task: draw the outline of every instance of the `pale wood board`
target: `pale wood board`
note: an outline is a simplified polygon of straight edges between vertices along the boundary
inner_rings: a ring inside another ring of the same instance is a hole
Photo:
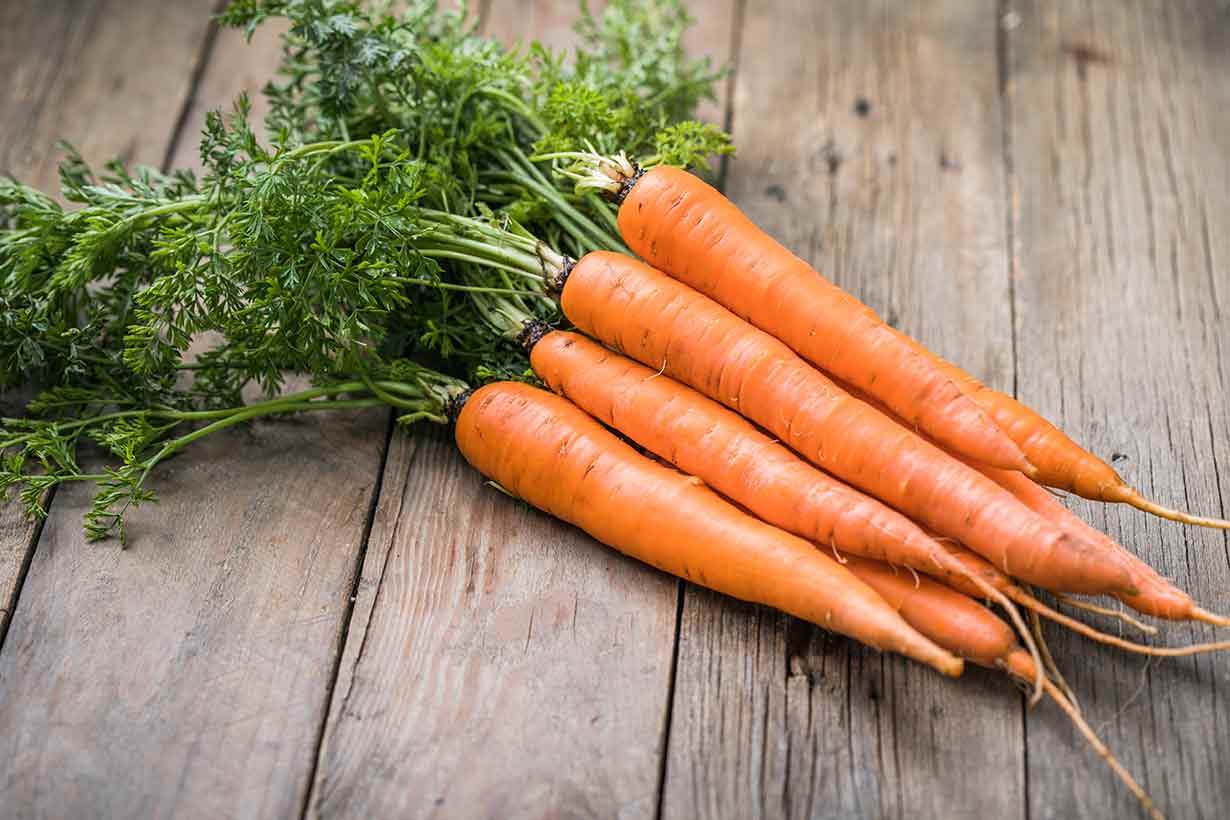
[[[216,0],[8,0],[0,6],[0,121],[5,138],[0,141],[0,173],[16,175],[25,182],[45,189],[57,187],[57,166],[62,154],[56,142],[67,139],[93,164],[115,158],[156,167],[164,163],[168,143],[194,79]]]
[[[176,141],[171,157],[170,168],[190,168],[200,173],[202,165],[199,149],[199,136],[203,131],[207,113],[215,110],[230,114],[241,92],[247,93],[251,106],[250,120],[254,125],[258,135],[264,136],[263,124],[270,106],[261,91],[271,81],[283,81],[277,74],[280,58],[281,37],[288,27],[284,20],[272,19],[261,25],[248,40],[243,31],[235,29],[222,29],[217,32],[210,51],[209,62],[194,89],[182,118],[182,137]]]
[[[1018,385],[1021,397],[1065,428],[1149,495],[1169,505],[1223,517],[1230,509],[1225,467],[1230,464],[1230,421],[1227,400],[1230,370],[1230,235],[1230,166],[1226,137],[1230,130],[1230,10],[1222,3],[1121,2],[1078,3],[1036,2],[1014,4],[1016,27],[1008,32],[1008,104],[1013,186]],[[1224,654],[1145,665],[1142,660],[1056,634],[1053,645],[1092,723],[1171,817],[1224,817],[1230,814],[1230,716],[1224,700],[1230,688],[1230,659]],[[1159,521],[1131,509],[1074,502],[1074,507],[1216,611],[1230,611],[1230,562],[1226,535]],[[1030,811],[1040,817],[1131,816],[1134,803],[1052,712],[1029,722]],[[1175,643],[1224,637],[1212,628],[1171,627],[1165,640]]]
[[[205,817],[283,817],[299,815],[309,781],[386,441],[386,413],[370,411],[261,424],[208,439],[159,469],[151,480],[162,501],[131,516],[127,552],[113,542],[86,544],[80,527],[90,488],[76,485],[59,493],[38,544],[0,660],[0,789],[6,814],[21,816]],[[83,79],[61,98],[53,87],[41,104],[44,117],[73,134],[88,128],[95,155],[121,134],[143,148],[134,156],[157,165],[168,152],[192,165],[199,119],[204,108],[228,105],[235,94],[272,70],[275,61],[269,38],[248,49],[235,31],[217,35],[178,145],[171,143],[175,124],[185,105],[193,66],[162,57],[164,46],[194,56],[205,43],[210,5],[180,3],[99,11],[127,23],[125,31],[96,30],[85,53],[98,64],[74,67],[84,77],[105,77],[111,65],[135,64],[136,44],[157,41],[156,54],[144,53],[141,69],[162,79],[132,101],[123,90],[98,89],[97,118],[75,123],[73,110]]]
[[[765,229],[903,329],[943,354],[960,357],[980,377],[1010,390],[1012,372],[1004,178],[993,5],[943,1],[914,4],[783,0],[749,5],[744,24],[732,116],[738,155],[727,170],[726,193]],[[814,627],[687,588],[684,605],[663,817],[1020,817],[1025,809],[1021,698],[1006,677],[972,668],[957,682],[895,657],[881,656]]]

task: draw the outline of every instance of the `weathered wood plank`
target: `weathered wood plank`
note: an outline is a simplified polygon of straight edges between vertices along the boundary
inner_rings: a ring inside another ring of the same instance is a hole
[[[17,600],[23,570],[31,556],[31,549],[38,526],[25,516],[19,504],[14,501],[0,504],[0,645],[4,639],[12,612]]]
[[[132,516],[129,549],[83,542],[79,525],[89,488],[75,487],[61,492],[43,533],[0,662],[0,786],[7,810],[22,816],[198,817],[213,816],[282,817],[297,813],[306,787],[372,494],[383,437],[379,418],[337,416],[253,428],[207,442],[163,470],[157,482],[163,501]]]
[[[484,11],[481,21],[481,31],[509,45],[525,46],[536,40],[554,49],[569,48],[576,42],[573,27],[578,13],[578,4],[556,0],[492,0]],[[589,4],[592,10],[599,10],[605,6],[605,0],[597,0]]]
[[[0,4],[0,117],[0,172],[45,189],[56,190],[57,139],[71,141],[92,162],[118,156],[153,166],[161,163],[204,40],[212,0],[170,3],[93,0],[89,2],[17,0]],[[29,558],[36,528],[25,519],[16,503],[0,501],[0,641],[17,598],[20,573]],[[5,396],[10,411],[17,406],[17,395]],[[147,40],[141,49],[132,48],[133,38]],[[150,60],[157,60],[161,70],[149,72]],[[121,122],[129,124],[123,128],[106,127]],[[148,132],[132,125],[144,122]],[[124,97],[122,106],[116,104],[116,95]]]
[[[314,817],[425,816],[446,817],[655,816],[676,621],[677,582],[601,547],[584,535],[493,492],[464,463],[444,435],[416,433],[394,437],[308,814]],[[513,40],[542,39],[558,47],[571,41],[572,2],[493,3],[485,31]]]
[[[0,498],[0,648],[3,645],[12,613],[16,603],[24,572],[32,555],[32,550],[40,524],[27,518],[20,503],[15,499],[7,500]],[[0,415],[11,416],[18,414],[23,406],[29,391],[22,389],[0,394]]]
[[[45,189],[57,188],[58,139],[68,139],[92,162],[120,156],[149,165],[159,165],[198,59],[210,0],[166,4],[96,0],[84,2],[19,0],[0,4],[0,100],[0,172]],[[0,640],[16,602],[21,571],[30,557],[35,529],[15,503],[0,502]],[[102,127],[127,117],[153,125],[156,135]],[[139,56],[131,38],[149,38],[154,59],[162,60],[165,70],[149,71],[150,48]],[[4,396],[6,412],[20,407],[20,396]],[[113,107],[115,92],[127,94],[122,112]]]
[[[67,139],[92,163],[117,157],[157,167],[164,161],[168,140],[189,90],[216,0],[10,0],[0,5],[0,102],[0,126],[5,136],[0,142],[0,173],[14,174],[37,187],[52,188],[57,184],[56,167],[61,156],[56,140]]]
[[[726,192],[761,225],[905,330],[940,352],[959,357],[983,378],[1011,388],[1007,247],[994,5],[945,2],[910,4],[784,0],[747,10],[734,93],[733,128],[739,155],[729,166]],[[1005,678],[972,668],[961,681],[939,680],[930,670],[874,653],[799,622],[686,589],[664,801],[664,817],[1011,817],[1024,815],[1023,731],[1019,696]]]
[[[386,414],[376,412],[261,424],[208,439],[159,470],[153,481],[163,500],[129,519],[130,547],[83,543],[80,522],[89,489],[77,486],[60,493],[44,530],[0,660],[0,787],[6,813],[22,816],[204,817],[293,816],[300,812],[309,782],[386,438]],[[200,85],[197,108],[228,105],[235,93],[273,66],[269,49],[242,49],[237,34],[223,32],[216,41],[211,64]],[[99,108],[116,114],[88,125],[96,135],[138,135],[154,163],[167,153],[171,125],[185,100],[165,94],[139,103],[167,117],[131,118],[114,97]],[[165,18],[146,9],[110,47],[118,52],[168,36]],[[197,5],[183,16],[203,37],[208,10]],[[175,67],[146,51],[142,62],[164,74]],[[89,50],[105,57],[108,52],[95,43]],[[188,87],[163,78],[165,88]],[[58,110],[58,98],[42,103]]]
[[[447,434],[397,435],[389,460],[309,811],[311,817],[652,817],[656,806],[660,754],[676,616],[676,582],[599,545],[580,533],[494,491],[461,459]]]
[[[1117,467],[1147,494],[1167,504],[1223,516],[1230,511],[1224,472],[1230,461],[1230,421],[1226,399],[1230,375],[1230,287],[1225,268],[1230,252],[1230,166],[1224,137],[1230,130],[1230,16],[1224,4],[1151,0],[1127,3],[1094,1],[1082,4],[1027,2],[1014,5],[1020,27],[1010,32],[1008,102],[1014,177],[1019,395]],[[1058,636],[1054,646],[1093,723],[1104,727],[1102,736],[1172,816],[1222,818],[1230,812],[1230,716],[1223,701],[1230,682],[1230,660],[1225,655],[1154,664]],[[1133,813],[1132,801],[1055,714],[1043,713],[1029,724],[1030,811],[1040,817],[1100,817]],[[1078,509],[1213,609],[1230,610],[1230,563],[1225,535],[1157,521],[1133,510],[1073,502]],[[1212,630],[1175,627],[1169,631],[1174,642],[1214,637]]]

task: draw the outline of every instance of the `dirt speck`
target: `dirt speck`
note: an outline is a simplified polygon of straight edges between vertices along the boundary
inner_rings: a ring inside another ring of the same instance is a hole
[[[869,100],[863,97],[858,97],[854,104],[853,111],[857,116],[865,118],[870,114],[872,106]]]
[[[764,190],[764,194],[768,197],[780,203],[784,203],[788,197],[785,189],[780,184],[769,184]]]
[[[825,162],[830,176],[836,176],[844,160],[844,158],[833,142],[830,139],[821,149],[821,155]]]
[[[1062,51],[1075,62],[1078,77],[1082,80],[1086,79],[1088,75],[1088,69],[1090,65],[1110,65],[1113,61],[1111,55],[1086,43],[1069,41],[1062,44]]]
[[[960,161],[953,157],[949,156],[946,150],[941,149],[938,160],[939,168],[945,171],[959,172],[962,167]]]

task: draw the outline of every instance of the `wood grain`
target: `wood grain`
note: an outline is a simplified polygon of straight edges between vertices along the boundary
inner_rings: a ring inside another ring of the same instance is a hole
[[[2,646],[17,599],[24,570],[32,556],[31,548],[38,528],[37,524],[26,517],[19,504],[15,502],[0,503],[0,646]]]
[[[732,117],[738,156],[729,166],[726,192],[760,225],[904,330],[943,354],[959,357],[984,379],[1011,388],[1012,369],[1004,178],[993,5],[943,1],[912,4],[783,0],[749,6],[742,35]],[[1014,817],[1026,812],[1020,697],[1005,678],[972,668],[961,681],[948,681],[898,658],[881,656],[801,623],[688,588],[685,599],[663,813],[665,817]]]
[[[180,112],[206,33],[212,0],[186,0],[174,3],[110,0],[13,0],[0,4],[0,112],[0,172],[46,190],[57,190],[58,139],[70,140],[92,163],[119,156],[141,164],[160,165]],[[36,528],[25,519],[17,503],[0,500],[0,642],[17,598],[21,570],[28,563]],[[8,394],[1,409],[12,410],[21,405],[20,396]],[[158,60],[159,71],[149,72],[150,60]],[[134,41],[147,41],[142,49],[133,49]],[[134,122],[144,123],[148,130],[135,127]]]
[[[212,110],[230,111],[240,92],[247,92],[251,103],[250,121],[257,126],[257,133],[263,135],[262,125],[270,107],[261,90],[275,76],[280,60],[281,35],[289,28],[283,20],[273,19],[261,24],[249,42],[242,30],[230,28],[219,29],[212,42],[208,61],[183,113],[181,137],[175,144],[169,165],[174,168],[191,168],[199,172],[202,166],[199,151],[199,136],[203,131],[207,113]]]
[[[0,141],[0,173],[18,175],[23,181],[41,188],[56,188],[59,139],[70,141],[89,162],[98,163],[116,157],[157,167],[163,163],[171,134],[191,86],[216,0],[8,0],[0,5],[0,117],[5,138]]]
[[[1230,257],[1230,165],[1224,136],[1230,132],[1230,15],[1223,3],[1028,2],[1016,8],[1020,25],[1008,34],[1008,102],[1013,179],[1019,394],[1120,470],[1126,478],[1163,503],[1223,517],[1230,509],[1225,470],[1230,461],[1230,421],[1226,399],[1230,373],[1230,282],[1225,264]],[[1230,687],[1230,657],[1218,656],[1151,664],[1057,635],[1053,644],[1091,720],[1103,728],[1103,737],[1172,817],[1224,817],[1230,814],[1230,717],[1223,702]],[[1214,610],[1230,611],[1230,560],[1226,535],[1158,521],[1133,510],[1079,502],[1073,505]],[[1030,721],[1028,756],[1031,808],[1038,816],[1101,817],[1135,812],[1132,801],[1052,713]],[[1214,638],[1213,630],[1174,626],[1166,637],[1172,642]]]
[[[460,458],[449,436],[440,434],[397,435],[390,454],[309,812],[310,817],[653,817],[676,616],[676,581],[597,544],[583,534],[495,491]]]
[[[59,493],[39,543],[0,660],[0,781],[5,816],[214,817],[285,817],[299,814],[312,770],[386,438],[386,413],[375,412],[269,423],[212,437],[158,470],[152,481],[162,503],[142,509],[129,520],[130,548],[82,542],[81,521],[90,488],[74,487]],[[160,115],[131,121],[114,97],[97,104],[112,116],[87,123],[98,146],[136,133],[155,163],[168,152],[173,123],[186,100],[188,77],[173,78],[174,60],[158,65],[163,93],[139,103]],[[223,105],[271,65],[271,53],[240,49],[234,35],[222,33],[200,85],[189,120],[205,107]],[[204,36],[208,9],[163,3],[161,13],[128,18],[130,29],[88,49],[101,63],[76,67],[85,74],[106,75],[107,61],[124,63],[135,42],[165,38],[164,22],[182,14],[185,25],[174,37]],[[42,101],[48,121],[71,122],[73,93]],[[184,41],[178,49],[194,54],[198,44]]]
[[[576,39],[572,28],[578,16],[578,3],[556,0],[491,0],[481,17],[481,31],[487,36],[493,37],[510,46],[517,45],[524,47],[536,41],[555,49],[571,49]],[[588,5],[597,13],[606,5],[606,0],[596,0]]]
[[[340,415],[257,427],[206,441],[162,470],[157,482],[162,502],[132,515],[129,548],[83,542],[79,523],[90,490],[79,486],[61,492],[41,537],[0,662],[0,784],[6,808],[19,816],[200,817],[282,817],[297,812],[306,786],[371,499],[383,437],[379,418]]]

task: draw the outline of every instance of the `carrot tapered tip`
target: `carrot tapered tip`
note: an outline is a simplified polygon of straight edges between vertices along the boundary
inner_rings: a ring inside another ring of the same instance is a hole
[[[1181,523],[1215,529],[1230,530],[1230,521],[1216,518],[1196,515],[1164,506],[1146,498],[1135,489],[1125,484],[1112,488],[1104,493],[1104,500],[1108,501],[1124,503],[1155,516]]]
[[[1221,627],[1226,627],[1230,626],[1230,617],[1215,614],[1207,611],[1199,607],[1193,607],[1191,611],[1190,618],[1196,621]]]
[[[960,677],[964,669],[964,663],[961,658],[954,656],[949,657],[938,664],[932,664],[943,674],[950,677]]]
[[[950,677],[960,677],[964,669],[964,662],[961,658],[942,648],[921,634],[910,629],[910,633],[899,634],[896,645],[891,647],[894,652],[929,666],[944,675]]]
[[[1039,667],[1027,651],[1018,647],[998,662],[1006,672],[1024,684],[1034,686],[1039,674]]]

